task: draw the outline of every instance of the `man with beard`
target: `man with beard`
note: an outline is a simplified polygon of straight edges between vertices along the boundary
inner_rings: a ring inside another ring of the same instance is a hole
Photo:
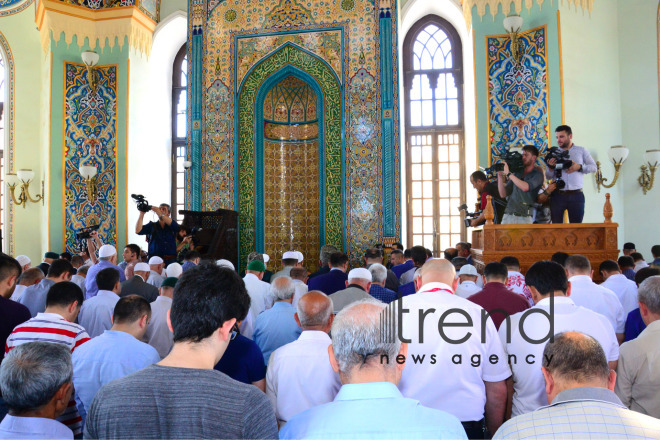
[[[538,190],[542,186],[544,179],[543,174],[536,166],[536,161],[539,153],[537,148],[532,145],[527,145],[522,148],[522,159],[524,168],[522,172],[514,173],[510,172],[508,164],[504,162],[504,170],[498,172],[498,189],[501,197],[507,197],[507,204],[501,224],[533,224],[534,204]]]

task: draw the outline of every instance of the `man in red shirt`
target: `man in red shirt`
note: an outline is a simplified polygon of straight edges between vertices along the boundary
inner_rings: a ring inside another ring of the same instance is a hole
[[[528,303],[522,296],[517,294],[506,288],[506,284],[508,273],[507,266],[501,263],[495,262],[485,265],[484,272],[485,284],[482,290],[467,299],[483,307],[488,313],[498,330],[503,321],[513,314],[526,310],[530,307]]]
[[[470,177],[470,181],[473,187],[479,192],[480,210],[484,210],[487,204],[487,195],[493,196],[491,202],[495,211],[495,223],[500,224],[503,216],[506,205],[506,201],[500,197],[498,188],[496,182],[490,182],[484,172],[480,171],[475,171]],[[480,216],[471,221],[471,226],[474,227],[484,224],[486,221],[483,211]]]

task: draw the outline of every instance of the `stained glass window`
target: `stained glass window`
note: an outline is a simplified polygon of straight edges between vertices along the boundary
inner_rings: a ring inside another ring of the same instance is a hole
[[[462,49],[460,39],[455,29],[444,19],[431,15],[422,19],[411,28],[404,42],[404,71],[406,107],[406,156],[407,176],[408,246],[421,245],[433,251],[435,256],[440,256],[443,250],[465,240],[466,232],[458,206],[464,201],[465,191],[464,145],[462,89]]]
[[[172,120],[172,190],[171,194],[172,218],[179,222],[183,221],[183,216],[178,212],[185,209],[185,170],[182,163],[187,160],[187,74],[188,63],[187,62],[187,45],[184,44],[175,58],[173,69]]]

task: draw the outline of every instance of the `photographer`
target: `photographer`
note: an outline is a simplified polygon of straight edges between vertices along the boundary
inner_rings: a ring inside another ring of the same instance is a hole
[[[583,147],[574,145],[572,141],[572,129],[566,125],[562,125],[556,128],[556,139],[561,152],[568,152],[567,159],[572,162],[571,166],[563,170],[562,178],[565,183],[564,189],[559,184],[557,189],[550,198],[552,223],[563,223],[565,211],[568,211],[569,223],[582,223],[584,215],[585,199],[582,191],[584,174],[593,173],[597,170],[596,164],[588,151]],[[549,179],[555,179],[557,175],[556,169],[557,161],[554,157],[546,161],[548,168],[545,175]]]
[[[500,197],[498,186],[495,182],[490,181],[484,172],[480,171],[476,171],[470,175],[470,181],[473,187],[479,192],[481,214],[476,218],[471,220],[470,225],[474,227],[484,224],[486,221],[484,211],[487,204],[487,197],[489,194],[492,198],[491,202],[495,211],[495,224],[501,224],[505,206],[507,202]]]
[[[158,256],[162,258],[166,264],[176,261],[177,248],[176,237],[180,227],[171,217],[170,206],[164,203],[157,207],[151,205],[151,211],[155,212],[158,216],[158,221],[155,222],[151,221],[143,226],[144,211],[140,211],[135,230],[137,235],[147,235],[149,244],[149,257]]]
[[[536,161],[539,153],[537,148],[532,145],[527,145],[522,148],[522,160],[524,168],[522,172],[514,174],[509,171],[509,166],[505,161],[504,166],[504,171],[498,171],[498,189],[501,197],[507,197],[507,204],[501,224],[533,224],[534,205],[539,188],[542,186],[544,181],[543,174],[536,166]],[[505,185],[505,177],[507,181]]]

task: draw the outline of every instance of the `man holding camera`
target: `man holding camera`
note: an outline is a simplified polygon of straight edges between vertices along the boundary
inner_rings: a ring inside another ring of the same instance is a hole
[[[532,145],[527,145],[522,148],[522,160],[524,168],[521,173],[512,173],[509,169],[509,165],[505,162],[503,171],[498,171],[498,189],[501,197],[507,197],[507,204],[501,224],[533,224],[534,205],[538,191],[544,182],[543,173],[536,166],[536,161],[539,153],[537,148]]]
[[[176,235],[180,227],[171,217],[170,205],[163,203],[159,207],[151,206],[151,211],[155,212],[158,216],[158,222],[151,221],[143,226],[143,221],[145,212],[141,210],[140,211],[135,230],[137,235],[147,235],[149,244],[149,257],[157,256],[161,257],[164,261],[166,265],[175,261],[177,252]]]
[[[565,211],[568,211],[569,223],[582,223],[584,215],[585,199],[582,191],[584,174],[597,172],[597,166],[590,154],[584,147],[574,145],[572,141],[572,128],[566,125],[560,125],[555,131],[557,143],[562,152],[568,152],[567,160],[572,162],[571,166],[562,170],[562,179],[565,183],[564,188],[557,187],[550,200],[552,223],[563,223]],[[552,158],[546,161],[548,167],[546,173],[547,179],[555,179],[557,175],[557,158]]]
[[[501,224],[506,202],[500,196],[498,186],[495,182],[490,182],[486,174],[482,171],[478,170],[471,174],[470,181],[473,187],[479,192],[480,206],[481,213],[478,217],[471,220],[470,222],[470,226],[475,227],[484,224],[486,221],[484,211],[486,207],[488,194],[492,197],[491,203],[495,212],[495,224]]]

